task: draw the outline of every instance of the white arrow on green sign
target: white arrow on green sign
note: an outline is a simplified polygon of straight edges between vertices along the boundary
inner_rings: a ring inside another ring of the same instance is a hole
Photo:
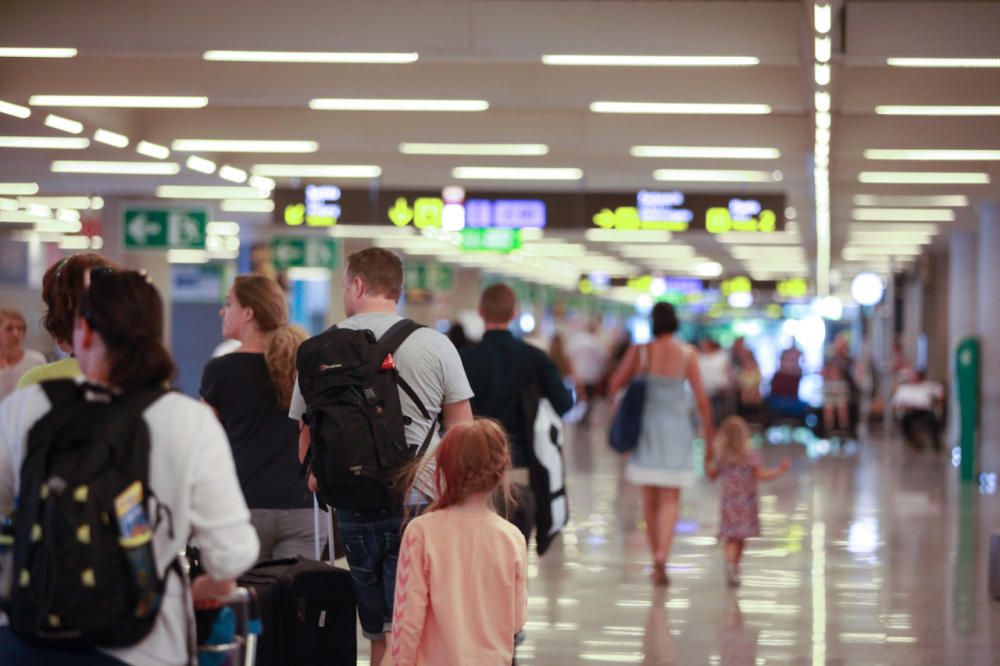
[[[300,268],[311,267],[335,269],[339,262],[338,243],[335,239],[329,238],[297,237],[280,236],[272,239],[272,261],[278,270],[285,270],[291,268]]]
[[[124,247],[132,249],[204,249],[206,245],[206,230],[208,213],[205,209],[183,210],[157,209],[136,209],[126,208],[123,214]]]

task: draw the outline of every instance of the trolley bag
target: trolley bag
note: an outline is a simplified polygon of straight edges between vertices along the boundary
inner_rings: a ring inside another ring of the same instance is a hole
[[[259,563],[239,579],[239,585],[254,590],[262,627],[256,652],[257,666],[355,666],[357,653],[356,607],[350,573],[331,563],[297,557]],[[332,526],[326,513],[329,542],[333,543]],[[317,559],[321,544],[317,536]]]

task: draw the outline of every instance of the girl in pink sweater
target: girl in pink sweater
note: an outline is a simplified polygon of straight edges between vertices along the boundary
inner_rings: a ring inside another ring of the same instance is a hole
[[[427,665],[440,666],[509,666],[514,658],[514,635],[523,628],[526,618],[527,547],[522,532],[493,511],[493,499],[498,491],[509,498],[506,472],[510,465],[507,437],[495,421],[480,420],[451,427],[434,452],[437,464],[435,475],[438,500],[405,527],[397,565],[391,647],[393,666]]]

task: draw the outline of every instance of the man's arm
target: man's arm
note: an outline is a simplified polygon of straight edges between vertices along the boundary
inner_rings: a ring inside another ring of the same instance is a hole
[[[548,399],[557,413],[562,416],[572,408],[574,403],[572,392],[566,387],[554,362],[544,352],[540,352],[539,364],[540,368],[539,378],[540,388],[543,396]]]
[[[445,430],[459,424],[473,421],[473,415],[470,401],[468,399],[442,406],[442,415],[443,425]]]

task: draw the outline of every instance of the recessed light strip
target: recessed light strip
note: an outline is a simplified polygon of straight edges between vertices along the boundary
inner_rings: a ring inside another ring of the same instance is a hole
[[[194,155],[190,155],[185,162],[186,167],[195,171],[206,174],[213,174],[216,170],[216,165],[213,161]]]
[[[74,48],[47,48],[25,47],[0,47],[0,57],[21,58],[72,58],[77,56],[78,51]]]
[[[157,159],[166,159],[170,154],[170,150],[165,146],[145,141],[140,141],[135,150],[140,154]]]
[[[875,107],[875,114],[882,115],[925,116],[1000,116],[1000,106],[947,106],[939,105],[935,106],[897,105],[881,105]]]
[[[964,195],[916,195],[912,196],[902,195],[881,195],[859,194],[854,196],[852,200],[855,206],[870,206],[874,207],[878,206],[917,207],[963,207],[969,205],[969,198]]]
[[[728,115],[764,115],[769,114],[773,111],[768,104],[735,104],[635,102],[603,101],[591,102],[590,110],[595,113],[630,114],[705,114]]]
[[[420,55],[415,52],[327,52],[281,51],[212,50],[203,53],[204,60],[212,61],[290,63],[351,64],[404,64],[416,62]]]
[[[0,195],[5,195],[9,196],[26,195],[28,196],[37,194],[39,187],[36,183],[4,183],[0,182]]]
[[[219,177],[230,182],[242,183],[246,182],[249,174],[244,170],[228,165],[224,165],[219,168]]]
[[[0,148],[42,149],[73,150],[87,149],[91,142],[85,138],[61,137],[4,136],[0,136]]]
[[[0,100],[0,113],[24,119],[30,117],[31,113],[30,109],[26,107],[12,103]]]
[[[906,160],[929,161],[1000,161],[1000,150],[958,149],[868,149],[864,151],[864,158],[871,160]]]
[[[30,97],[29,104],[33,106],[62,107],[126,108],[202,108],[208,105],[208,98],[201,96],[125,96],[103,95],[35,95]]]
[[[230,153],[240,152],[263,153],[312,153],[317,151],[319,147],[317,141],[297,140],[239,140],[217,139],[179,139],[172,142],[171,146],[173,150],[185,152],[207,152]]]
[[[580,180],[583,176],[583,171],[577,168],[529,168],[460,166],[452,169],[452,177],[458,179],[511,180],[537,180],[570,181]]]
[[[924,68],[1000,68],[1000,58],[938,58],[916,57],[889,57],[886,62],[888,66],[901,67]]]
[[[990,174],[983,172],[859,172],[858,181],[862,183],[875,184],[964,184],[969,185],[990,184]]]
[[[223,199],[221,203],[221,209],[225,212],[272,212],[274,209],[274,202],[268,199]]]
[[[548,154],[549,150],[548,146],[544,144],[520,144],[482,143],[429,143],[406,142],[399,144],[399,151],[404,154],[419,155],[450,155],[473,156],[542,156]]]
[[[675,56],[653,55],[593,55],[547,54],[542,56],[542,64],[560,66],[635,66],[658,67],[715,67],[754,66],[760,63],[759,58],[751,56]]]
[[[273,178],[286,177],[323,178],[378,178],[381,174],[381,167],[374,165],[326,165],[318,164],[314,165],[306,164],[258,164],[253,166],[251,170],[254,175],[264,176]]]
[[[452,100],[430,99],[384,99],[362,98],[316,98],[309,101],[309,108],[315,110],[364,111],[399,111],[450,112],[475,112],[486,111],[489,107],[489,103],[484,100]]]
[[[956,218],[954,211],[946,208],[933,208],[929,209],[913,208],[856,208],[852,210],[852,219],[859,221],[897,221],[920,222],[953,222]]]
[[[661,146],[641,145],[631,147],[630,153],[633,157],[642,158],[681,158],[704,159],[778,159],[781,154],[777,148],[749,147],[707,147],[685,146]]]
[[[51,171],[55,173],[104,174],[127,175],[174,175],[180,172],[180,167],[177,163],[169,162],[127,162],[105,161],[82,161],[60,160],[52,162]]]
[[[78,134],[83,131],[83,123],[52,114],[48,114],[44,122],[46,126],[69,133]]]
[[[653,172],[653,178],[659,181],[696,182],[778,182],[782,180],[782,175],[780,171],[726,170],[668,169],[658,169]]]
[[[168,185],[157,187],[156,196],[160,198],[208,199],[266,199],[270,194],[253,187],[229,186],[177,186]]]
[[[124,148],[128,146],[130,140],[126,136],[104,129],[97,129],[94,134],[93,137],[95,141],[119,148]]]

